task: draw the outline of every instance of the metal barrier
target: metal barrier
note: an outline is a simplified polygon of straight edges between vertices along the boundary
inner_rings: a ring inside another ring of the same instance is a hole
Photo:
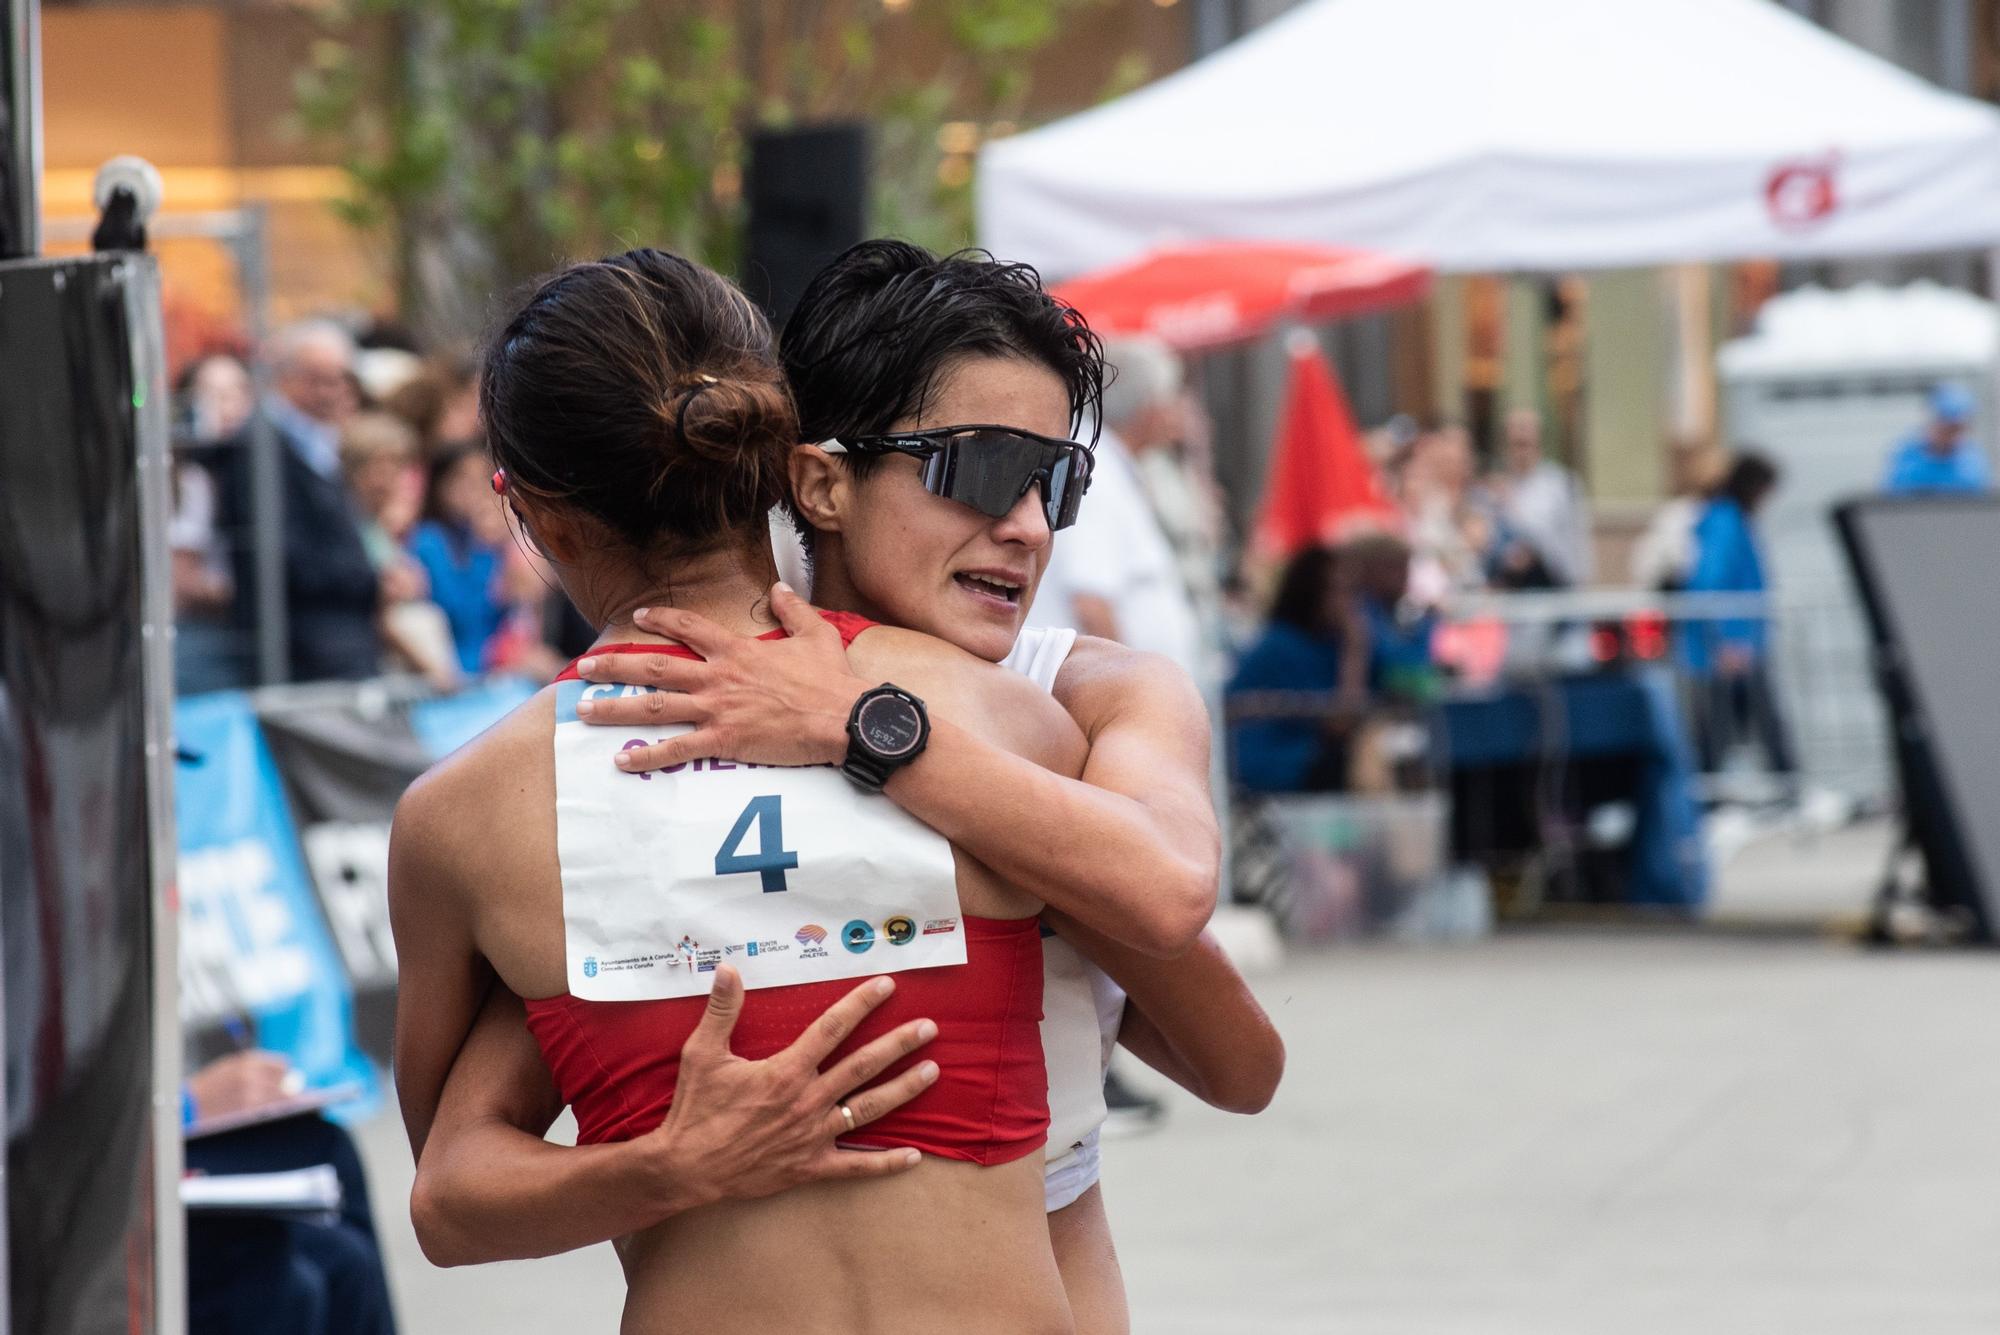
[[[1886,725],[1873,680],[1871,654],[1861,614],[1843,581],[1757,594],[1594,590],[1465,595],[1443,608],[1448,655],[1454,638],[1470,642],[1458,663],[1466,680],[1519,679],[1641,662],[1672,670],[1695,741],[1704,795],[1717,799],[1763,800],[1808,790],[1831,793],[1861,807],[1880,805],[1894,796]],[[1697,669],[1685,649],[1691,638],[1720,622],[1765,622],[1768,646],[1750,677],[1731,679]]]

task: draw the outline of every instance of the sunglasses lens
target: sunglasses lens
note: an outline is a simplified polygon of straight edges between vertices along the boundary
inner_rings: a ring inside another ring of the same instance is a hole
[[[949,438],[940,451],[940,462],[948,459],[948,465],[929,474],[939,484],[933,490],[996,519],[1007,515],[1031,486],[1042,481],[1044,515],[1052,530],[1073,524],[1082,490],[1078,483],[1089,471],[1080,448],[1005,431],[967,431]]]
[[[1031,484],[1042,465],[1046,447],[1033,440],[998,432],[969,432],[952,438],[946,447],[953,455],[948,492],[949,497],[995,519],[1006,516]]]

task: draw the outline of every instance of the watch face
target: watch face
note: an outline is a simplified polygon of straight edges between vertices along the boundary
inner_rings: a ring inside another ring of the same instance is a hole
[[[917,744],[922,730],[921,719],[917,709],[911,702],[901,697],[884,695],[873,698],[863,705],[858,718],[858,730],[865,745],[880,756],[894,758],[905,754]]]

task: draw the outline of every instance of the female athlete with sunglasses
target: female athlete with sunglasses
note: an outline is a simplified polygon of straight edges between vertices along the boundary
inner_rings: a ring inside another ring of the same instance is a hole
[[[1142,897],[1192,876],[1213,884],[1215,830],[1206,790],[1206,722],[1192,688],[1172,667],[1106,642],[1018,633],[1053,531],[1072,523],[1089,476],[1090,454],[1068,438],[1066,312],[1043,293],[1031,270],[960,257],[941,261],[912,247],[871,242],[841,258],[811,287],[787,331],[785,347],[810,440],[794,457],[799,512],[812,522],[822,602],[877,607],[995,661],[1004,657],[1060,698],[1093,739],[1084,784],[1055,779],[946,729],[885,791],[926,820],[956,824],[961,848],[1059,896],[1074,882],[1112,885]],[[1054,1113],[1047,1184],[1051,1234],[1081,1331],[1124,1329],[1123,1292],[1095,1178],[1103,1064],[1114,1036],[1217,1106],[1252,1112],[1268,1101],[1282,1067],[1282,1047],[1235,972],[1211,943],[1164,965],[1069,924],[1063,925],[1134,992],[1133,1007],[1063,940],[1045,940],[1048,980],[1043,1028]],[[717,651],[721,677],[674,680],[692,695],[598,702],[596,719],[646,728],[693,705],[709,720],[662,751],[632,742],[635,766],[678,764],[699,751],[753,747],[766,762],[801,764],[830,753],[857,679],[797,597],[780,589],[773,600],[795,639],[751,645],[674,614],[657,623],[662,632]],[[507,1016],[486,1017],[446,1096],[490,1130],[506,1110],[481,1106],[481,1091],[517,1078],[532,1055],[507,1039]],[[597,657],[593,676],[648,683],[676,666],[653,659]],[[494,1245],[476,1259],[521,1254]]]
[[[806,442],[793,455],[794,506],[813,556],[815,602],[930,634],[1022,672],[1055,694],[1091,741],[1081,782],[1040,775],[980,743],[939,744],[884,791],[1006,877],[1052,893],[1084,880],[1142,896],[1194,873],[1214,883],[1218,838],[1208,786],[1208,717],[1194,685],[1170,662],[1106,640],[1020,629],[1050,549],[1084,500],[1092,458],[1063,432],[1061,376],[1004,333],[1060,310],[1030,269],[970,256],[939,258],[906,243],[876,240],[850,249],[807,286],[780,342]],[[1268,1102],[1282,1072],[1283,1047],[1248,990],[1213,941],[1166,962],[1109,942],[1053,910],[1061,935],[1046,939],[1044,1025],[1052,1113],[1047,1191],[1052,1236],[1080,1332],[1125,1330],[1124,1294],[1098,1184],[1097,1130],[1104,1118],[1102,1075],[1114,1039],[1213,1105],[1252,1113]],[[748,641],[670,614],[655,627],[688,642],[708,663],[637,659],[595,664],[594,679],[670,685],[684,694],[607,702],[604,721],[632,724],[651,714],[694,723],[692,732],[627,754],[634,771],[713,747],[763,760],[811,764],[834,749],[830,715],[863,686],[796,596],[778,590],[773,607],[795,636],[781,644]],[[979,819],[954,816],[966,793],[983,795]],[[1130,998],[1076,952],[1075,945],[1108,969]]]
[[[567,1189],[535,1198],[557,1227],[598,1202],[579,1193],[677,1175],[677,1208],[620,1236],[628,1335],[683,1328],[690,1313],[710,1332],[1066,1332],[1073,1328],[1043,1214],[1041,1158],[1048,1118],[1039,1029],[1042,951],[1033,897],[878,795],[924,753],[926,736],[973,739],[1023,759],[1036,774],[1080,772],[1086,743],[1066,714],[1032,685],[937,640],[837,614],[830,618],[856,669],[882,684],[850,703],[840,766],[776,768],[704,755],[656,773],[620,773],[618,736],[579,721],[585,703],[618,693],[569,674],[427,774],[400,803],[391,844],[390,902],[400,961],[395,1069],[420,1174],[412,1206],[424,1230],[437,1183],[471,1180],[496,1232],[512,1234],[521,1202],[554,1179],[529,1145],[469,1163],[467,1125],[437,1116],[440,1090],[491,979],[525,1002],[544,1087],[502,1091],[500,1104],[548,1119],[562,1102],[575,1110],[582,1149],[563,1151]],[[504,496],[583,612],[604,628],[594,655],[687,653],[637,628],[635,609],[665,603],[731,632],[776,634],[763,604],[773,571],[765,514],[784,493],[782,468],[799,430],[761,317],[726,280],[676,257],[645,251],[565,270],[542,285],[493,341],[483,372],[482,411]],[[761,1199],[740,1180],[718,1201],[700,1163],[619,1152],[705,1110],[683,1105],[689,1067],[723,1068],[740,1057],[802,1068],[781,1104],[746,1111],[789,1123],[803,1107],[825,1141],[921,1159],[897,1175],[816,1182]],[[1108,933],[1165,952],[1192,942],[1208,906],[1095,886],[1063,887],[1065,908]],[[889,1109],[848,1100],[881,1036],[926,1040],[933,1060],[887,1073],[923,1088]],[[894,994],[864,1020],[823,1014],[866,974],[892,974]],[[716,1053],[717,1027],[703,1018],[716,1005],[736,1016],[730,1043]],[[1076,410],[1096,389],[1087,333],[1073,331],[1086,366]],[[460,1064],[483,1070],[477,1031]]]

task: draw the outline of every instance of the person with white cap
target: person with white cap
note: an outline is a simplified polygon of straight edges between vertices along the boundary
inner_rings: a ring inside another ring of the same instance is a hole
[[[1883,489],[1890,494],[1983,493],[1991,489],[1991,466],[1984,450],[1969,430],[1977,407],[1973,396],[1961,386],[1947,382],[1936,385],[1929,395],[1930,420],[1924,429],[1899,441],[1890,461]]]

